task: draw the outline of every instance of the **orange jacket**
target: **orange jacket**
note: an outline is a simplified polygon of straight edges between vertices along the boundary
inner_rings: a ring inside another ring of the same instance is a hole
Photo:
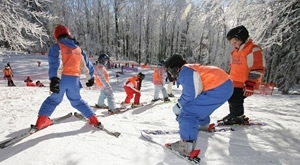
[[[109,81],[109,75],[105,67],[103,66],[97,65],[95,68],[95,73],[94,71],[95,76],[96,80],[95,78],[97,86],[101,88],[106,87],[106,85],[104,85],[104,83],[100,80],[102,79],[98,77],[103,76],[104,76],[104,78],[108,83]]]
[[[196,71],[200,76],[202,83],[203,90],[201,91],[206,91],[210,90],[219,86],[225,82],[230,79],[229,75],[223,70],[217,67],[213,66],[205,66],[197,64],[185,64],[184,66],[188,67]]]
[[[13,74],[11,69],[3,69],[3,75],[6,76],[11,76]]]
[[[233,82],[234,86],[235,87],[239,88],[243,88],[244,87],[244,83],[248,80],[257,81],[257,85],[259,85],[261,78],[263,74],[265,71],[265,63],[261,48],[253,43],[252,40],[248,40],[245,44],[241,45],[242,46],[238,49],[233,50],[231,54],[231,61],[230,66],[231,68],[230,72],[230,76]],[[252,76],[255,75],[254,77]]]
[[[58,43],[58,44],[60,48],[62,58],[63,66],[62,74],[72,76],[80,76],[81,61],[82,56],[81,54],[81,50],[79,47],[73,48],[72,48],[60,43]]]
[[[127,86],[137,91],[140,91],[141,85],[141,79],[136,75],[134,76],[133,76],[129,78],[128,79],[124,85],[125,86]]]
[[[153,84],[156,85],[162,85],[163,83],[163,77],[164,69],[161,67],[154,69],[153,78]]]

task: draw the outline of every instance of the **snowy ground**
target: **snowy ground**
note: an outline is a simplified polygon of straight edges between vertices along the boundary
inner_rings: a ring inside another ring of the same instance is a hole
[[[165,151],[162,147],[144,140],[140,135],[140,129],[177,129],[178,125],[171,109],[175,102],[163,104],[141,108],[121,114],[107,117],[100,117],[106,110],[97,110],[96,114],[107,129],[121,132],[119,139],[108,135],[73,117],[66,120],[60,124],[54,125],[23,140],[12,146],[0,150],[0,165],[7,165],[21,164],[26,165],[84,165],[88,164],[123,165],[183,165],[188,163]],[[210,133],[200,132],[198,137],[197,148],[201,148],[201,165],[251,165],[255,164],[264,165],[295,165],[300,163],[300,133],[299,126],[300,116],[299,112],[300,108],[299,95],[281,95],[276,93],[271,96],[256,95],[247,99],[245,103],[246,115],[253,119],[267,122],[267,126],[238,127],[237,131],[231,132]],[[49,94],[49,88],[25,87],[24,79],[29,75],[34,81],[39,80],[48,86],[47,73],[47,57],[38,55],[0,55],[0,63],[4,66],[9,61],[15,73],[14,79],[17,87],[6,87],[6,80],[0,80],[1,100],[0,142],[26,131],[30,125],[35,123],[40,105]],[[111,81],[117,102],[121,102],[125,97],[125,93],[122,88],[122,82],[133,73],[128,72],[120,76],[120,84],[116,80],[115,73],[118,69],[110,70]],[[147,102],[153,98],[153,86],[151,82],[151,71],[143,70],[147,77],[143,84],[141,102]],[[97,101],[99,92],[96,87],[89,89],[85,87],[81,91],[82,97],[91,105]],[[72,108],[66,97],[56,109],[51,117],[57,117],[76,110]],[[228,114],[228,104],[226,103],[213,113],[211,117],[213,122]],[[169,140],[165,142],[171,142],[179,140],[178,138],[161,137]],[[177,98],[180,94],[180,89],[174,88]],[[41,67],[37,67],[37,61],[42,61]],[[82,84],[86,81],[83,75]]]

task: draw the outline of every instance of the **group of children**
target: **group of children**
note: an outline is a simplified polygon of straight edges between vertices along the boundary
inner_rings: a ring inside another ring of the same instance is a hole
[[[171,86],[175,82],[182,87],[181,95],[173,107],[173,111],[179,124],[179,128],[180,140],[173,143],[166,144],[166,146],[179,153],[192,159],[199,154],[194,154],[199,129],[204,130],[210,130],[210,115],[228,100],[230,113],[221,120],[223,124],[227,125],[238,124],[246,124],[243,104],[245,99],[253,94],[255,85],[259,85],[259,79],[261,79],[265,69],[265,63],[261,48],[252,42],[249,38],[249,34],[247,30],[244,26],[239,26],[230,30],[227,35],[227,39],[235,47],[231,54],[230,73],[228,74],[222,69],[215,66],[208,66],[197,64],[188,64],[182,55],[176,54],[170,57],[165,61],[161,61],[158,67],[154,70],[153,79],[153,83],[155,87],[153,101],[157,101],[160,90],[163,94],[163,101],[169,101],[169,97],[171,97],[164,87],[163,74],[166,71],[169,75],[168,79]],[[51,46],[48,54],[50,87],[51,95],[46,98],[39,109],[38,116],[35,126],[38,129],[42,129],[52,124],[50,117],[57,105],[60,104],[65,93],[73,107],[82,113],[88,120],[91,125],[102,129],[103,125],[98,119],[89,105],[82,99],[79,91],[82,86],[80,82],[80,71],[84,70],[88,81],[85,86],[90,87],[96,82],[100,88],[100,93],[97,106],[101,107],[105,107],[104,100],[108,98],[108,114],[116,114],[120,109],[116,108],[112,88],[109,82],[109,76],[105,67],[109,60],[109,56],[105,54],[98,55],[98,63],[95,68],[88,60],[86,53],[78,46],[79,44],[72,36],[68,28],[63,25],[57,25],[54,31],[54,36],[57,42]],[[141,73],[128,78],[123,87],[127,95],[122,105],[130,104],[131,99],[134,98],[133,106],[140,106],[141,86],[146,74]],[[9,80],[13,75],[10,66],[6,66],[4,76]],[[13,82],[9,81],[10,85],[14,85]]]
[[[4,78],[3,76],[3,78],[7,80],[7,85],[10,86],[17,86],[14,83],[12,78],[14,77],[13,71],[11,67],[9,61],[5,67],[4,66],[3,73]],[[33,82],[29,76],[27,76],[27,77],[24,81],[26,84],[26,86],[31,86],[44,87],[44,83],[43,85],[39,80],[34,83]]]
[[[100,87],[100,93],[98,101],[95,105],[96,108],[108,108],[108,114],[113,114],[118,113],[120,109],[128,106],[135,107],[141,106],[140,99],[141,94],[140,90],[141,90],[142,82],[146,76],[140,71],[138,74],[128,78],[123,87],[125,92],[126,92],[126,96],[125,100],[121,103],[121,107],[117,108],[115,104],[115,99],[113,93],[112,88],[109,82],[109,75],[107,71],[105,66],[106,66],[109,60],[109,56],[106,54],[100,54],[97,61],[97,64],[95,68],[95,81],[98,87]],[[154,86],[154,96],[151,102],[155,102],[159,100],[166,102],[170,101],[169,97],[174,97],[174,94],[172,92],[172,87],[175,83],[175,79],[173,79],[169,73],[165,80],[164,77],[164,73],[166,72],[163,66],[165,61],[162,60],[154,70],[152,79]],[[164,87],[165,83],[169,81],[168,90]],[[163,98],[159,98],[160,91],[162,92]],[[106,98],[108,105],[104,104]],[[131,101],[134,97],[133,104],[131,104]]]

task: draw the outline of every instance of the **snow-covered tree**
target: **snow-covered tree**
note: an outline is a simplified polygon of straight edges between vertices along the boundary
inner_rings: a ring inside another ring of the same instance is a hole
[[[37,0],[33,1],[25,0],[22,1],[18,0],[2,0],[0,3],[0,46],[13,50],[30,50],[32,45],[40,45],[41,48],[45,44],[45,40],[48,35],[46,31],[44,21],[43,19],[47,19],[48,17],[47,13],[43,10],[45,4],[49,1],[45,0]]]

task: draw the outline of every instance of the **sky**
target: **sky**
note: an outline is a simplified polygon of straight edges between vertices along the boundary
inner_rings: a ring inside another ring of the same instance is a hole
[[[185,165],[189,163],[168,152],[162,147],[146,140],[141,136],[141,130],[147,129],[178,130],[178,124],[171,109],[180,95],[181,88],[174,87],[175,99],[169,103],[159,104],[143,107],[120,114],[103,117],[107,110],[94,110],[102,124],[109,130],[122,133],[117,139],[73,117],[65,120],[61,123],[51,126],[32,135],[16,144],[0,150],[0,165],[13,165],[17,164],[28,165],[81,165],[94,164],[117,165]],[[253,95],[245,100],[245,114],[252,120],[267,122],[267,126],[236,126],[234,131],[212,133],[204,132],[199,132],[196,146],[200,151],[201,165],[254,165],[297,165],[300,161],[300,132],[299,127],[300,117],[299,110],[300,104],[298,95],[282,95],[275,90],[272,95]],[[0,79],[1,101],[0,142],[24,132],[36,121],[39,108],[42,103],[49,94],[49,87],[26,87],[24,81],[27,75],[35,81],[40,80],[44,85],[49,86],[47,57],[40,55],[24,55],[20,53],[13,53],[7,56],[8,52],[0,52],[0,62],[4,68],[9,61],[15,74],[14,81],[17,87],[8,87],[5,79]],[[130,76],[137,72],[126,72],[120,76],[118,83],[115,74],[121,69],[110,69],[109,73],[117,105],[124,100],[126,95],[122,87],[123,82]],[[153,96],[154,88],[151,79],[152,70],[138,69],[147,75],[144,82],[143,80],[141,102],[150,102]],[[81,91],[82,98],[90,105],[94,105],[98,101],[99,90],[95,85],[91,88],[84,87]],[[70,104],[65,96],[63,100],[51,116],[51,118],[59,117],[70,112],[77,112]],[[215,122],[229,113],[228,104],[226,102],[211,115],[211,122]],[[166,135],[157,138],[163,143],[179,141],[179,135]],[[81,81],[83,86],[87,80],[82,74]],[[37,67],[37,61],[41,61],[41,66]]]

